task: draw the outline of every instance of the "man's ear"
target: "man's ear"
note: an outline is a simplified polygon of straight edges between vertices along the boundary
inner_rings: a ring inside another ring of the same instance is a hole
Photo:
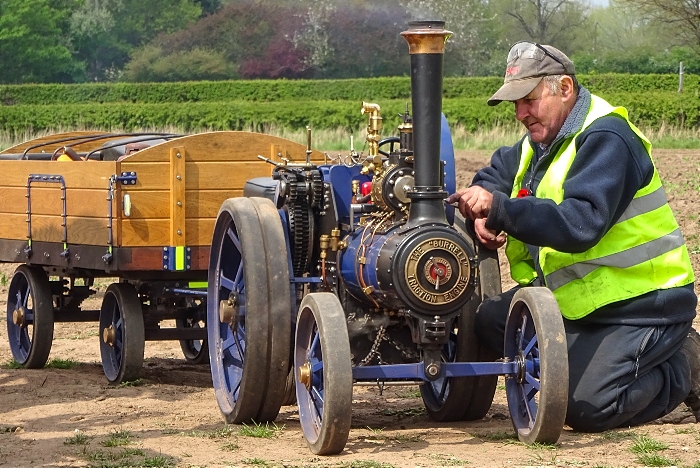
[[[575,96],[575,92],[573,79],[568,75],[563,75],[560,79],[560,88],[562,100],[564,102],[568,102],[571,98]]]

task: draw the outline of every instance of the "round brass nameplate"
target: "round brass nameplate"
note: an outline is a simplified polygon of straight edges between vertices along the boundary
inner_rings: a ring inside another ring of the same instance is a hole
[[[470,265],[468,255],[456,242],[443,238],[433,238],[422,242],[414,247],[408,256],[405,268],[405,280],[412,294],[423,303],[436,305],[441,304],[448,304],[459,298],[467,289],[470,278]]]

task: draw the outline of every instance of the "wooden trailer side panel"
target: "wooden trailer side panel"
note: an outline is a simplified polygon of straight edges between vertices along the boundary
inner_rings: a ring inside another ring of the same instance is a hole
[[[225,199],[242,196],[245,182],[251,178],[271,176],[273,166],[259,159],[259,155],[276,162],[303,163],[307,156],[305,146],[278,137],[247,132],[212,132],[176,138],[141,150],[118,161],[76,161],[0,160],[0,239],[100,246],[127,247],[162,247],[209,246],[218,210]],[[53,141],[56,136],[52,135],[19,145],[5,151],[17,153],[44,140]],[[315,163],[324,163],[324,153],[310,151],[310,160]],[[91,132],[74,132],[60,137],[88,136]],[[110,182],[114,189],[110,198]],[[87,146],[98,144],[90,141]]]
[[[0,162],[0,239],[26,240],[93,245],[107,245],[109,237],[109,211],[117,212],[115,202],[108,201],[110,179],[117,171],[118,163],[87,161],[76,162],[4,160]],[[118,232],[114,225],[114,239]]]
[[[259,159],[259,155],[281,163],[284,158],[292,162],[303,162],[306,158],[306,148],[302,145],[273,136],[244,132],[211,132],[171,140],[141,151],[122,160],[120,170],[126,174],[136,173],[136,185],[119,185],[119,207],[126,194],[129,198],[131,211],[128,217],[120,213],[120,234],[118,245],[124,247],[153,246],[173,247],[182,246],[206,246],[210,244],[216,217],[221,204],[228,198],[242,196],[245,182],[251,178],[271,176],[273,166]],[[324,154],[314,150],[310,156],[313,162],[323,162]]]

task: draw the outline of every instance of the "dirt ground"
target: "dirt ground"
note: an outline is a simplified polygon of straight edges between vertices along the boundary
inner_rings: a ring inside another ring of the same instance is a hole
[[[0,465],[11,467],[48,466],[176,466],[180,467],[289,466],[411,467],[456,466],[485,467],[512,466],[667,466],[700,467],[700,424],[695,424],[684,406],[654,424],[600,434],[581,434],[565,428],[557,445],[528,447],[514,439],[501,380],[491,410],[482,421],[437,424],[427,419],[417,387],[388,387],[380,394],[378,387],[355,387],[352,427],[346,449],[336,457],[314,457],[308,449],[301,431],[296,407],[285,406],[268,432],[254,427],[225,426],[214,397],[208,365],[187,364],[177,342],[147,342],[143,375],[136,385],[109,386],[101,370],[97,323],[57,324],[50,358],[78,363],[72,368],[14,369],[7,339],[5,297],[14,265],[0,265]],[[691,253],[694,269],[700,275],[700,151],[655,150],[655,159]],[[488,161],[490,153],[479,151],[458,153],[457,165],[461,186]],[[630,450],[644,435],[667,446],[653,458],[642,459]],[[505,263],[501,262],[504,289],[512,285]]]

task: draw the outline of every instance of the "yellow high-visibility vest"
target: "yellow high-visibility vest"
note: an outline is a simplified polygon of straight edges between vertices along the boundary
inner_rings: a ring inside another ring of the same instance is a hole
[[[651,291],[676,287],[692,283],[694,276],[688,253],[679,227],[669,206],[656,167],[650,183],[638,190],[633,199],[622,215],[596,245],[581,254],[560,252],[548,247],[539,247],[538,261],[546,286],[552,290],[564,317],[568,319],[578,319],[605,305],[639,296]],[[651,144],[638,128],[629,121],[626,108],[612,106],[601,98],[593,95],[591,105],[581,130],[563,143],[535,191],[536,197],[551,199],[558,204],[563,201],[563,184],[576,155],[575,138],[597,119],[613,113],[624,118],[642,141],[650,156]],[[508,235],[506,250],[513,279],[522,285],[531,283],[537,276],[533,260],[524,243]],[[512,189],[511,198],[516,197],[534,154],[527,138],[522,142],[519,168]]]

